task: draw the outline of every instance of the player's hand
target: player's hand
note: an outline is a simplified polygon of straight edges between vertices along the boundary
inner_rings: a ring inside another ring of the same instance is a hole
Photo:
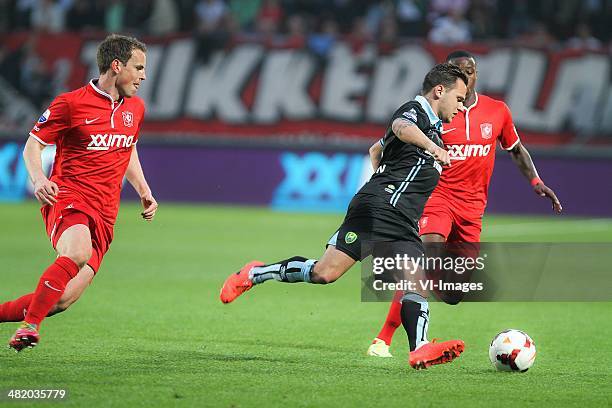
[[[428,149],[427,150],[428,153],[439,163],[444,166],[449,166],[451,165],[449,152],[446,150],[436,145],[434,145]]]
[[[34,182],[34,195],[41,204],[53,206],[53,204],[57,202],[56,196],[58,195],[59,189],[56,183],[51,181],[45,177]]]
[[[541,182],[538,182],[534,187],[535,193],[542,197],[547,197],[551,200],[552,204],[552,208],[555,212],[560,213],[562,212],[562,206],[554,191]]]
[[[141,200],[144,210],[140,215],[147,221],[151,221],[155,216],[158,205],[157,201],[154,198],[151,193],[149,193],[141,197]]]

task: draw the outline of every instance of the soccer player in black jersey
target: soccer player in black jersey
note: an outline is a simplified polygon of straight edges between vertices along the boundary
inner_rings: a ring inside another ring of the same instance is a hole
[[[285,283],[302,282],[321,284],[331,283],[339,278],[357,262],[369,255],[373,245],[379,243],[408,243],[410,247],[422,253],[423,249],[418,233],[418,222],[426,202],[438,182],[443,166],[450,165],[449,155],[441,139],[442,122],[449,123],[458,112],[466,98],[468,79],[459,68],[451,64],[445,63],[434,66],[424,79],[421,94],[403,105],[393,114],[382,142],[383,153],[376,172],[352,199],[343,223],[329,241],[325,252],[319,261],[298,256],[270,264],[254,261],[247,263],[239,272],[229,276],[222,287],[220,296],[222,303],[229,303],[253,286],[272,279]],[[407,333],[411,349],[410,365],[415,368],[425,368],[431,365],[449,362],[463,352],[464,344],[459,339],[439,343],[428,342],[426,337],[429,317],[427,293],[417,288],[414,292],[406,292],[402,300],[402,322]]]

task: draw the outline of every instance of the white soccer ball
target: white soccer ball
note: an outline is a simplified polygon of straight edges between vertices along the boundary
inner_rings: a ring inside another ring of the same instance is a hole
[[[512,371],[525,372],[533,365],[536,355],[536,349],[535,344],[531,338],[524,332],[516,329],[508,329],[495,336],[490,344],[489,353],[490,360],[497,370],[502,371]]]

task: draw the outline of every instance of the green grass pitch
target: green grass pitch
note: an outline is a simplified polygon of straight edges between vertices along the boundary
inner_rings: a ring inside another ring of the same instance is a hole
[[[326,287],[302,284],[286,285],[271,282],[253,290],[229,306],[218,302],[219,289],[226,275],[253,258],[271,262],[297,254],[318,258],[327,239],[341,221],[341,215],[282,213],[254,208],[170,205],[162,203],[156,220],[149,224],[139,219],[139,208],[132,204],[122,206],[112,246],[93,285],[69,311],[44,321],[40,346],[19,354],[0,348],[0,388],[67,388],[69,396],[62,406],[129,406],[312,407],[511,406],[610,406],[612,402],[611,303],[504,303],[447,305],[431,304],[430,337],[462,338],[468,347],[462,357],[450,364],[416,372],[407,365],[407,345],[402,328],[398,330],[392,349],[395,359],[366,358],[365,350],[382,323],[388,304],[360,303],[359,270],[354,269],[338,282]],[[54,259],[36,206],[32,204],[0,204],[0,302],[31,291],[43,269]],[[487,217],[482,239],[501,241],[612,241],[612,220],[586,220],[567,218]],[[522,328],[534,338],[539,351],[534,367],[525,374],[495,373],[487,358],[488,344],[494,334],[505,328]],[[9,339],[17,324],[0,324],[0,338]]]

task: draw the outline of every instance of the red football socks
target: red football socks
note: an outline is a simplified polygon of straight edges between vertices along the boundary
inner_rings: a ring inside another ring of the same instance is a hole
[[[79,268],[77,264],[68,257],[58,257],[55,262],[46,269],[40,279],[24,321],[31,324],[35,324],[38,327],[54,305],[58,302],[64,292],[66,286],[71,279],[78,274]]]
[[[401,300],[403,295],[403,291],[397,291],[390,305],[389,311],[384,324],[380,332],[376,337],[379,339],[384,341],[387,345],[391,345],[392,338],[397,328],[402,325],[401,314],[401,309],[402,305]]]
[[[20,322],[24,320],[26,314],[32,299],[34,293],[30,293],[23,296],[15,300],[0,304],[0,322]]]

